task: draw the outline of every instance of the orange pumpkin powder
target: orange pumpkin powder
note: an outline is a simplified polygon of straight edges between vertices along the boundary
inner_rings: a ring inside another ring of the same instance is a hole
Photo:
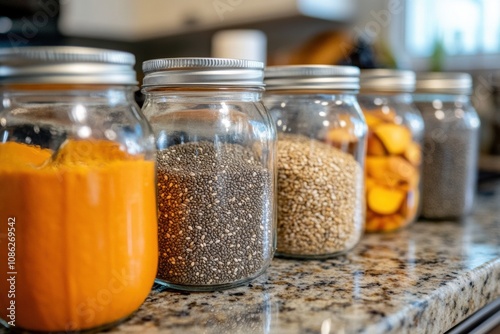
[[[117,143],[101,141],[67,141],[61,148],[56,156],[52,157],[52,151],[18,143],[0,143],[0,296],[0,317],[8,322],[6,310],[12,299],[7,298],[9,287],[7,280],[7,224],[9,218],[15,217],[15,272],[17,272],[15,286],[15,327],[37,331],[65,331],[88,329],[112,323],[129,315],[141,305],[151,289],[157,269],[157,230],[154,162],[123,152]]]

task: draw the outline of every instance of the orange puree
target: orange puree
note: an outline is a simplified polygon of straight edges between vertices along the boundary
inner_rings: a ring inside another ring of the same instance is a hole
[[[52,158],[52,151],[17,143],[0,143],[0,317],[7,322],[12,321],[7,310],[11,300],[15,300],[15,327],[37,331],[62,331],[87,329],[112,323],[129,315],[141,305],[151,289],[157,269],[157,230],[154,162],[121,151],[118,144],[104,141],[68,141],[61,148],[57,155]],[[7,232],[9,218],[15,218],[15,297],[9,299]]]

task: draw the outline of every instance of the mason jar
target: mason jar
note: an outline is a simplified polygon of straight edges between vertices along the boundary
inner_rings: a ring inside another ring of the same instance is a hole
[[[414,98],[417,106],[422,114],[425,124],[423,171],[422,216],[429,219],[458,219],[472,212],[476,187],[477,163],[478,157],[480,120],[470,100],[470,96],[472,92],[472,79],[470,75],[465,73],[420,73],[417,77],[417,90]]]
[[[129,316],[143,303],[153,285],[157,264],[157,225],[155,187],[154,135],[134,101],[133,93],[136,89],[135,57],[125,52],[77,47],[27,47],[0,50],[0,216],[0,234],[5,236],[0,245],[0,256],[3,269],[0,273],[0,316],[3,324],[11,328],[40,332],[68,332],[107,327]]]
[[[262,274],[269,265],[275,251],[275,129],[267,112],[262,103],[263,85],[263,63],[255,61],[219,58],[174,58],[149,60],[143,63],[144,74],[143,91],[146,96],[143,112],[151,123],[156,137],[159,216],[159,264],[156,281],[172,288],[184,290],[213,290],[230,288],[241,285]]]
[[[355,67],[314,65],[300,66],[272,66],[267,68],[265,74],[266,91],[264,102],[277,128],[278,136],[277,165],[278,171],[278,231],[277,254],[284,257],[311,259],[328,258],[347,252],[357,244],[362,235],[365,209],[363,188],[365,143],[367,130],[356,96],[359,86],[359,69]]]
[[[367,144],[366,173],[366,181],[365,186],[367,211],[365,228],[367,232],[387,232],[399,229],[412,223],[418,217],[420,201],[421,161],[422,140],[424,124],[420,113],[413,104],[411,93],[415,90],[415,73],[410,71],[404,71],[381,69],[361,70],[361,90],[358,98],[369,129]]]

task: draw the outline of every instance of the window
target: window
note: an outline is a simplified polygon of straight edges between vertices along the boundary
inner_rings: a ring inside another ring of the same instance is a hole
[[[406,34],[405,38],[407,50],[413,57],[428,57],[433,53],[437,45],[441,46],[445,54],[453,56],[485,54],[500,54],[500,0],[407,0],[406,15]]]

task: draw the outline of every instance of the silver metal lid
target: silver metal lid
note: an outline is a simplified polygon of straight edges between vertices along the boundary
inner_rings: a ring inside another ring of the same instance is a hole
[[[109,84],[132,85],[137,84],[136,75],[133,65],[135,64],[135,56],[130,53],[119,51],[93,48],[66,46],[54,46],[52,47],[28,47],[0,49],[0,83],[17,83],[38,84],[42,83],[55,84]]]
[[[143,70],[145,74],[143,85],[144,87],[153,86],[167,86],[171,87],[188,86],[251,86],[263,87],[263,71],[264,65],[262,62],[249,60],[222,58],[164,58],[150,60],[143,62]]]
[[[418,73],[417,78],[417,86],[416,93],[427,93],[450,94],[455,94],[470,95],[472,92],[472,77],[466,73],[449,73],[431,72],[429,73]]]
[[[415,90],[416,74],[412,71],[397,70],[387,69],[369,69],[365,70],[362,70],[360,76],[361,92],[368,91],[393,93],[410,93]]]
[[[355,91],[359,90],[359,68],[350,66],[313,65],[288,65],[284,66],[271,66],[266,68],[265,73],[265,78],[266,90],[270,91],[275,90],[304,89],[305,90],[351,90]]]

